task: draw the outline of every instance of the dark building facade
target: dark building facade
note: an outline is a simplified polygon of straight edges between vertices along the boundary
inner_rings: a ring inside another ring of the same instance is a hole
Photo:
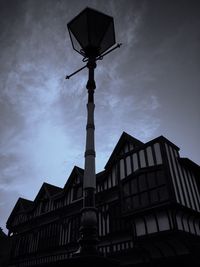
[[[96,204],[98,211],[99,242],[98,247],[101,255],[119,260],[122,266],[167,266],[171,263],[183,266],[199,266],[200,238],[200,167],[189,159],[180,157],[178,147],[163,136],[157,138],[146,143],[140,141],[123,132],[103,171],[96,175],[97,188],[96,193]],[[83,169],[75,166],[63,189],[46,183],[43,184],[34,201],[19,198],[7,222],[11,244],[10,261],[9,266],[43,266],[52,264],[56,266],[62,263],[66,266],[70,258],[78,248],[80,220],[80,213],[82,206],[82,199]]]
[[[0,267],[6,267],[8,263],[9,257],[9,240],[8,236],[4,233],[2,229],[0,227]]]

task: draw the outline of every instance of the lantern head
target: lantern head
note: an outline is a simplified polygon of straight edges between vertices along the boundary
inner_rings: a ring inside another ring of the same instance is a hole
[[[98,57],[106,51],[115,44],[114,22],[113,18],[100,12],[93,9],[87,7],[86,9],[85,9],[71,21],[67,24],[72,44],[74,50],[82,55],[87,58],[92,57]]]

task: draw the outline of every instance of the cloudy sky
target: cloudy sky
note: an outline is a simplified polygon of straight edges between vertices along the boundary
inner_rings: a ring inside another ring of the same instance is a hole
[[[117,42],[122,42],[123,46],[109,55],[99,62],[95,73],[97,88],[95,94],[96,151],[97,155],[96,159],[97,171],[102,170],[122,132],[125,131],[144,142],[148,141],[160,135],[164,135],[181,148],[180,154],[200,164],[199,154],[200,148],[199,140],[200,132],[200,109],[199,105],[200,93],[199,89],[200,77],[200,1],[184,0],[103,0],[99,1],[69,0],[0,0],[0,226],[5,229],[5,223],[18,197],[23,197],[33,200],[44,181],[63,187],[74,165],[84,166],[86,112],[86,91],[87,73],[86,69],[69,80],[65,80],[65,76],[83,66],[82,57],[72,49],[66,26],[69,21],[87,6],[97,9],[114,17]]]

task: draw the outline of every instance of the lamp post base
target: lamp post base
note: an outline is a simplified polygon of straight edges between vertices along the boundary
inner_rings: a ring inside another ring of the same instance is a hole
[[[81,226],[80,230],[79,249],[73,254],[71,258],[67,260],[67,267],[80,267],[85,266],[106,267],[119,267],[120,265],[119,261],[106,257],[100,254],[97,248],[98,241],[97,234],[97,209],[93,207],[86,207],[82,209]]]
[[[78,251],[76,251],[73,255],[73,257],[89,255],[98,255],[97,246],[98,241],[97,228],[97,209],[93,207],[86,207],[82,209],[81,224],[80,232],[79,247]]]

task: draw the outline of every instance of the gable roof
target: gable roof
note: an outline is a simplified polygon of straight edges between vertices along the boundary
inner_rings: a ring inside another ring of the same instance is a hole
[[[23,198],[19,197],[17,201],[9,217],[8,216],[7,224],[9,224],[9,223],[12,218],[18,211],[21,212],[25,212],[33,207],[33,201],[28,200],[28,199]]]
[[[14,208],[16,211],[19,207],[21,210],[19,211],[25,211],[30,208],[32,207],[33,203],[33,201],[23,198],[20,197],[17,202]]]
[[[61,192],[62,190],[63,189],[59,187],[45,182],[44,185],[45,183],[45,188],[46,188],[50,196],[52,196]]]
[[[44,182],[41,187],[36,197],[35,198],[34,202],[37,202],[40,198],[44,191],[47,195],[49,199],[50,198],[55,195],[61,192],[62,192],[62,188],[56,186],[48,183]]]
[[[145,145],[149,145],[156,142],[156,141],[161,142],[159,141],[163,141],[167,143],[171,146],[178,151],[180,150],[180,148],[164,136],[162,135],[159,136],[151,140],[146,143],[145,144]]]
[[[71,172],[71,173],[64,186],[63,191],[63,192],[66,191],[74,179],[74,178],[78,176],[82,179],[81,180],[83,179],[84,171],[83,169],[77,166],[74,166],[74,167]]]
[[[106,169],[112,164],[115,159],[116,155],[119,153],[122,148],[127,142],[131,143],[135,146],[140,146],[144,144],[144,143],[128,134],[125,132],[123,132],[118,141],[113,151],[104,168]]]

